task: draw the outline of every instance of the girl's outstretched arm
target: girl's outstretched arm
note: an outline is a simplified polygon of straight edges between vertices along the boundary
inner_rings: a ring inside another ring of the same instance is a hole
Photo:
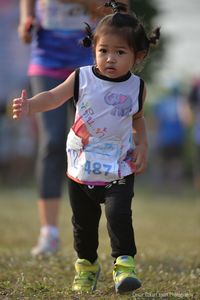
[[[36,95],[31,98],[27,99],[26,91],[24,89],[22,92],[21,96],[18,98],[13,99],[13,118],[16,119],[23,117],[23,116],[39,112],[43,112],[54,109],[60,106],[65,102],[69,100],[73,95],[74,89],[74,77],[75,79],[74,72],[63,82],[63,83],[52,89],[48,91],[45,91]]]

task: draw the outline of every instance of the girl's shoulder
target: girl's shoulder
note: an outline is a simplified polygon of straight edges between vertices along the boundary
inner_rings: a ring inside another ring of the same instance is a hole
[[[84,76],[90,76],[88,75],[92,73],[92,66],[90,65],[86,66],[82,66],[78,68],[76,68],[74,72],[75,74],[75,81],[79,81],[80,75],[82,76],[86,75]]]
[[[78,68],[79,70],[83,72],[86,71],[92,71],[93,66],[91,65],[85,65],[87,66],[82,66]]]
[[[134,74],[136,73],[131,72],[131,75],[133,79],[142,80],[143,80],[141,76]]]

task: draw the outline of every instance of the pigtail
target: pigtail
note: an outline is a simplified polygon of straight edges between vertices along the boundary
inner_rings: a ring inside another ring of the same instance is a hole
[[[119,2],[117,2],[114,0],[112,1],[110,1],[104,4],[105,7],[109,7],[112,8],[112,9],[114,13],[127,12],[127,5],[123,3]]]
[[[149,40],[149,45],[151,46],[152,45],[156,45],[160,37],[160,27],[158,27],[153,31],[152,36],[150,36],[148,40]]]
[[[93,34],[92,29],[89,24],[85,22],[86,27],[85,28],[86,35],[83,39],[82,42],[83,46],[87,48],[91,47],[93,38]]]

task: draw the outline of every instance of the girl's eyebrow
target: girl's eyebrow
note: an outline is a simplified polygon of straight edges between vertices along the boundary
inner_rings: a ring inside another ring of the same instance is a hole
[[[114,48],[127,49],[127,47],[119,45],[120,46],[117,45],[115,46],[114,47]],[[107,44],[99,44],[99,47],[109,47],[109,45]]]

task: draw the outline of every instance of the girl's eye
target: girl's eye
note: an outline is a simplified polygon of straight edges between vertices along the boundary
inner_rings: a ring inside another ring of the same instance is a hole
[[[103,48],[102,48],[98,50],[100,51],[99,52],[103,53],[107,53],[107,50]]]
[[[122,55],[126,53],[122,50],[118,50],[117,53],[118,55]]]

